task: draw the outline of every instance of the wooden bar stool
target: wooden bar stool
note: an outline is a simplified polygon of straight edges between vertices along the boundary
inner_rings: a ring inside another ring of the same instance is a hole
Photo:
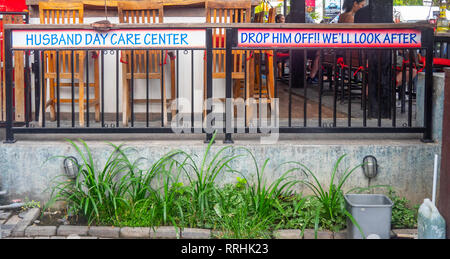
[[[255,97],[259,98],[261,91],[261,98],[273,98],[274,88],[274,71],[273,58],[274,52],[271,50],[266,50],[264,51],[254,51],[254,57],[256,66],[255,71],[255,80],[254,93]],[[262,16],[262,18],[255,17],[255,22],[258,23],[275,23],[275,17],[276,15],[275,8],[271,7],[269,10],[268,20],[265,22],[264,19],[264,11],[257,14],[260,17]],[[263,64],[260,61],[260,55],[265,55],[266,74],[267,78],[266,80],[266,84],[262,84],[261,79],[261,68]],[[261,83],[262,89],[258,89]]]
[[[251,0],[229,1],[207,0],[205,4],[206,14],[206,23],[250,23],[251,17]],[[251,64],[249,61],[250,51],[238,50],[232,50],[233,69],[232,73],[233,85],[233,97],[244,97],[244,93],[243,89],[247,88],[247,99],[250,95],[250,90],[252,86],[250,84],[251,80],[245,80],[246,74],[250,77],[251,69]],[[216,48],[226,48],[226,29],[218,28],[212,30],[213,38],[212,44],[213,48],[212,73],[212,78],[221,78],[225,79],[226,71],[226,63],[225,50],[213,50]],[[207,96],[206,89],[206,63],[205,61],[204,99],[206,100]],[[244,62],[248,63],[244,72]],[[206,116],[206,108],[204,112]],[[244,88],[244,83],[247,86]]]
[[[254,50],[253,53],[251,62],[254,67],[254,73],[251,74],[251,80],[253,84],[253,88],[251,89],[250,96],[256,100],[256,103],[259,103],[259,99],[266,99],[269,104],[271,109],[273,109],[272,104],[273,106],[272,100],[274,97],[274,84],[275,80],[274,69],[274,57],[275,53],[271,50]],[[275,8],[270,8],[267,21],[264,21],[264,12],[256,13],[254,21],[256,23],[274,23],[276,14]],[[263,73],[262,68],[263,64],[265,65],[265,71],[266,78],[265,83],[262,82],[262,78],[261,73]],[[262,62],[262,56],[266,57],[265,58],[264,62]]]
[[[161,50],[136,50],[132,51],[128,50],[121,52],[123,87],[122,109],[123,115],[123,125],[127,126],[131,116],[131,102],[130,94],[131,84],[131,79],[147,79],[147,70],[149,79],[159,79],[161,83],[161,100],[155,100],[139,99],[133,98],[133,103],[160,102],[162,105],[162,113],[164,124],[167,124],[167,107],[171,102],[167,102],[163,72],[164,64],[168,54],[170,56],[171,72],[171,92],[170,101],[175,100],[175,62],[173,62],[173,55],[166,52],[165,57]],[[163,3],[160,1],[127,1],[125,2],[118,2],[119,23],[163,23]],[[172,116],[174,116],[175,111],[172,111]],[[132,67],[131,61],[133,61],[134,66]],[[147,59],[148,52],[148,61]]]
[[[64,80],[72,79],[72,69],[74,73],[73,77],[78,83],[73,85],[78,87],[78,98],[73,97],[73,102],[78,102],[79,108],[79,123],[82,127],[85,122],[85,111],[86,107],[85,92],[85,80],[84,76],[85,70],[85,62],[89,62],[89,57],[86,57],[85,51],[74,51],[73,60],[72,59],[72,51],[59,51],[59,68],[56,67],[57,61],[57,56],[56,51],[45,51],[44,55],[46,67],[44,69],[44,93],[46,90],[48,80],[50,89],[49,98],[45,105],[45,108],[50,107],[50,112],[51,120],[55,120],[55,106],[57,102],[55,95],[57,71],[59,69],[59,78]],[[74,24],[83,23],[83,3],[41,2],[39,4],[40,24]],[[95,105],[95,120],[99,122],[100,118],[99,75],[99,63],[98,58],[94,58],[94,78],[93,83],[89,83],[87,90],[94,87],[94,98],[90,99],[88,105]],[[72,86],[72,82],[60,82],[58,86],[67,88]],[[60,98],[60,103],[72,103],[72,98]]]

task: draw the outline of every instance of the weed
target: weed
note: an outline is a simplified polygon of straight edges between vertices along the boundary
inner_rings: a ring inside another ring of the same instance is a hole
[[[410,203],[407,199],[403,197],[399,197],[391,187],[389,190],[388,196],[393,203],[392,212],[392,217],[391,224],[393,229],[408,228],[417,228],[417,222],[419,204],[412,207],[408,205]]]

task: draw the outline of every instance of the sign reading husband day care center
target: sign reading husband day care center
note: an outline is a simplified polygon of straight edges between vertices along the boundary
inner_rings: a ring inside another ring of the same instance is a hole
[[[205,48],[205,30],[201,29],[135,29],[131,30],[127,29],[117,29],[102,33],[94,30],[12,30],[13,43],[12,41],[13,48],[20,49],[57,49],[106,48],[110,49],[119,48]]]
[[[268,30],[248,29],[238,29],[238,47],[308,47],[341,48],[417,48],[421,47],[421,31],[412,29],[348,29],[344,30],[336,29],[332,30],[326,29],[272,29]]]

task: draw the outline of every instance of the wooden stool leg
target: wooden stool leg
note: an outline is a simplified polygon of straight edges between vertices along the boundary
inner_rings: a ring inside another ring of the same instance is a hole
[[[85,57],[84,53],[78,53],[79,71],[78,75],[79,87],[78,85],[79,91],[78,101],[79,107],[79,124],[80,126],[84,126],[85,122],[85,104],[84,95],[85,91],[84,86],[85,88],[84,73],[84,62]]]
[[[172,107],[173,103],[178,97],[177,95],[176,97],[176,92],[175,73],[175,60],[173,59],[170,60],[171,66],[170,64],[171,74],[171,98],[170,107]],[[173,120],[175,116],[177,111],[176,110],[171,108],[172,120]]]
[[[274,95],[275,91],[275,88],[274,90],[275,85],[275,81],[274,66],[274,57],[273,59],[274,52],[269,52],[269,55],[267,55],[268,59],[267,60],[268,71],[267,82],[266,80],[268,87],[267,86],[268,96],[268,102],[270,102],[270,111],[274,110],[273,109],[273,103],[272,99],[276,96]]]
[[[129,89],[127,77],[127,64],[122,64],[122,82],[123,80],[122,87],[122,116],[123,126],[126,127],[128,126],[129,112]]]
[[[162,113],[164,125],[167,126],[167,101],[166,92],[165,83],[163,79],[164,78],[161,78],[162,90],[162,94],[161,94],[163,110],[163,115]],[[162,66],[161,69],[164,69]]]
[[[51,121],[55,121],[56,119],[55,106],[55,79],[53,78],[52,77],[49,81],[49,86],[50,90],[49,97],[49,101],[47,105],[51,106],[50,107],[50,119]],[[56,58],[54,53],[52,53],[51,55],[50,53],[49,64],[49,71],[54,75],[56,75],[56,70],[55,66],[56,62]]]
[[[45,114],[41,111],[43,111],[42,106],[46,107],[45,106],[46,104],[44,99],[43,98],[43,93],[47,92],[46,91],[46,87],[47,83],[45,78],[44,81],[42,84],[42,88],[40,94],[40,100],[41,104],[39,106],[39,122],[38,122],[40,127],[44,126],[43,125],[43,117]],[[45,73],[45,67],[42,72]]]
[[[94,100],[95,106],[95,121],[98,122],[100,121],[100,99],[99,80],[99,62],[97,57],[94,62],[94,84],[95,102]]]
[[[247,84],[246,94],[247,98],[246,102],[247,108],[247,118],[246,125],[249,126],[249,122],[251,121],[253,114],[253,105],[251,105],[250,100],[253,96],[255,84],[254,79],[254,58],[249,59],[251,60],[246,61],[247,63],[247,70],[246,72],[248,76],[247,75],[247,79],[246,86]]]

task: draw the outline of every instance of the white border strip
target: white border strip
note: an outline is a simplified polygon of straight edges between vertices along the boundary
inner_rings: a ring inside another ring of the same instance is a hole
[[[83,30],[12,30],[12,49],[71,49],[94,48],[116,49],[127,48],[140,48],[144,49],[155,48],[183,48],[185,49],[206,48],[206,42],[205,29],[117,29],[102,33],[94,30]]]

